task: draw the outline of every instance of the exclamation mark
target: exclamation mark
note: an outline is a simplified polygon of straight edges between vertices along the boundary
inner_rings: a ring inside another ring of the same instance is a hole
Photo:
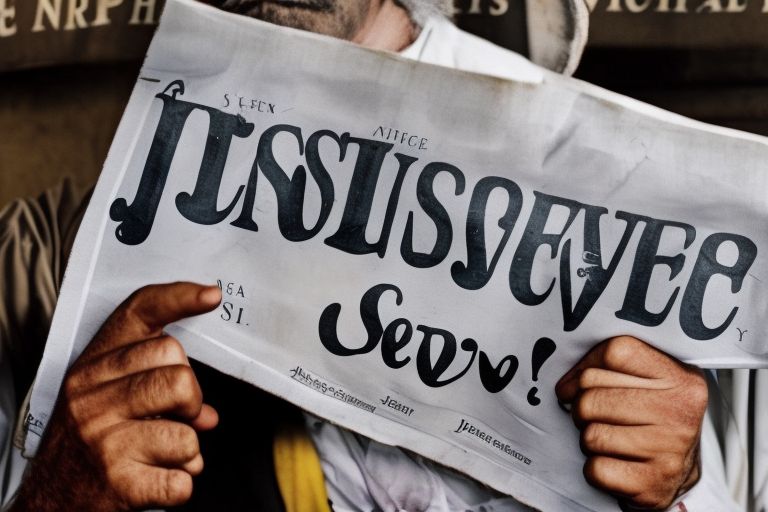
[[[532,374],[532,381],[537,382],[540,369],[550,356],[555,352],[556,346],[553,340],[545,337],[542,337],[535,342],[533,349],[531,358]],[[533,406],[539,405],[541,401],[536,395],[538,388],[533,386],[529,391],[527,397],[528,403]]]

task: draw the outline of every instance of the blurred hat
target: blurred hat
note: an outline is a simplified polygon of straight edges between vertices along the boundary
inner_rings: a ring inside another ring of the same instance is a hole
[[[525,0],[528,32],[529,58],[535,63],[551,70],[569,75],[574,72],[581,58],[587,39],[589,23],[589,12],[584,0]]]

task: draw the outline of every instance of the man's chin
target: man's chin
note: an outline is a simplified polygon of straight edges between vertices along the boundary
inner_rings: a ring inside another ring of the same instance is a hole
[[[333,0],[208,0],[208,2],[222,9],[227,11],[259,18],[261,18],[263,12],[279,12],[283,15],[287,16],[301,11],[332,12],[334,8]]]
[[[370,0],[353,0],[354,3],[346,4],[337,0],[203,0],[224,10],[244,15],[275,24],[322,34],[343,39],[350,39],[359,29],[368,10]]]
[[[333,10],[333,2],[330,0],[264,0],[258,3],[273,5],[291,9],[305,9],[328,12]]]

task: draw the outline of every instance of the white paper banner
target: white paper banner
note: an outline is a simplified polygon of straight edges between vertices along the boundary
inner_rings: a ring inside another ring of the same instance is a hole
[[[400,445],[457,469],[544,510],[614,510],[616,501],[585,484],[577,430],[556,402],[553,388],[559,377],[599,341],[622,333],[636,336],[683,360],[708,367],[766,367],[768,338],[763,320],[766,310],[766,204],[768,149],[765,139],[701,125],[545,71],[541,84],[518,83],[440,68],[219,12],[190,0],[170,0],[78,236],[28,415],[27,450],[35,450],[66,370],[115,306],[140,285],[177,280],[221,283],[225,300],[216,312],[169,327],[193,357],[272,392],[320,416],[386,443]]]

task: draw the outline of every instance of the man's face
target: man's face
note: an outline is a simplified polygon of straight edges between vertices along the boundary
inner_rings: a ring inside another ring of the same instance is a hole
[[[358,33],[364,22],[371,6],[377,0],[208,0],[208,2],[224,10],[245,15],[276,24],[309,31],[348,40]]]

